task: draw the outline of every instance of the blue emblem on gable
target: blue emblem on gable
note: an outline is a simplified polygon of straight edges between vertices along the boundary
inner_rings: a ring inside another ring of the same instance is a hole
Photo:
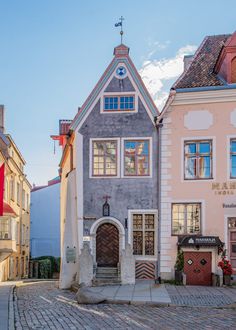
[[[126,74],[126,68],[123,66],[119,66],[116,71],[116,75],[121,78],[123,78]]]

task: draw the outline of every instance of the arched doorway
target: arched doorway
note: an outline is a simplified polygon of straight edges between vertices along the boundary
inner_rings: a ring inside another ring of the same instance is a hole
[[[100,267],[117,267],[117,265],[119,261],[119,232],[116,226],[110,223],[102,223],[98,228],[96,234],[96,258],[97,266]]]

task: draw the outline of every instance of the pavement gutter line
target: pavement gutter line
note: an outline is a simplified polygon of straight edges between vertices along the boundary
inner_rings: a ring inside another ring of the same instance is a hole
[[[14,320],[14,311],[13,298],[13,294],[15,287],[16,286],[11,286],[9,294],[8,303],[8,330],[13,330],[15,329]]]

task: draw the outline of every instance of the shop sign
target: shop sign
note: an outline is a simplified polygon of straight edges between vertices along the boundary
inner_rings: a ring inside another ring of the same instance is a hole
[[[183,246],[220,246],[223,244],[219,238],[218,236],[186,236],[183,238],[179,238],[179,240],[178,245]]]
[[[234,195],[236,191],[236,182],[225,182],[221,183],[212,183],[212,190],[215,194],[216,195]]]
[[[229,203],[223,203],[223,208],[236,208],[236,204],[232,203],[228,204]]]

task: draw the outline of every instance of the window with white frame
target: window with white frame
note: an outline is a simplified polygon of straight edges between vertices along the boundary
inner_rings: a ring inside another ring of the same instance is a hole
[[[230,142],[230,178],[236,178],[236,137],[235,139],[231,139]]]
[[[104,99],[104,111],[134,111],[135,109],[135,96],[133,95],[122,95],[118,96],[105,96]]]
[[[210,179],[213,177],[212,172],[212,140],[204,140],[200,141],[184,141],[184,160],[185,164],[184,179]]]
[[[172,204],[172,235],[183,235],[200,234],[201,214],[201,204],[199,203],[176,203]]]
[[[146,176],[150,175],[150,149],[149,140],[124,140],[124,176]]]
[[[117,141],[115,140],[95,140],[97,141],[92,141],[92,175],[95,176],[116,176],[117,174]]]
[[[133,251],[134,255],[138,255],[145,256],[155,255],[155,214],[138,213],[132,215],[133,225]]]
[[[0,239],[10,239],[11,237],[11,220],[9,219],[2,219],[0,222]]]

